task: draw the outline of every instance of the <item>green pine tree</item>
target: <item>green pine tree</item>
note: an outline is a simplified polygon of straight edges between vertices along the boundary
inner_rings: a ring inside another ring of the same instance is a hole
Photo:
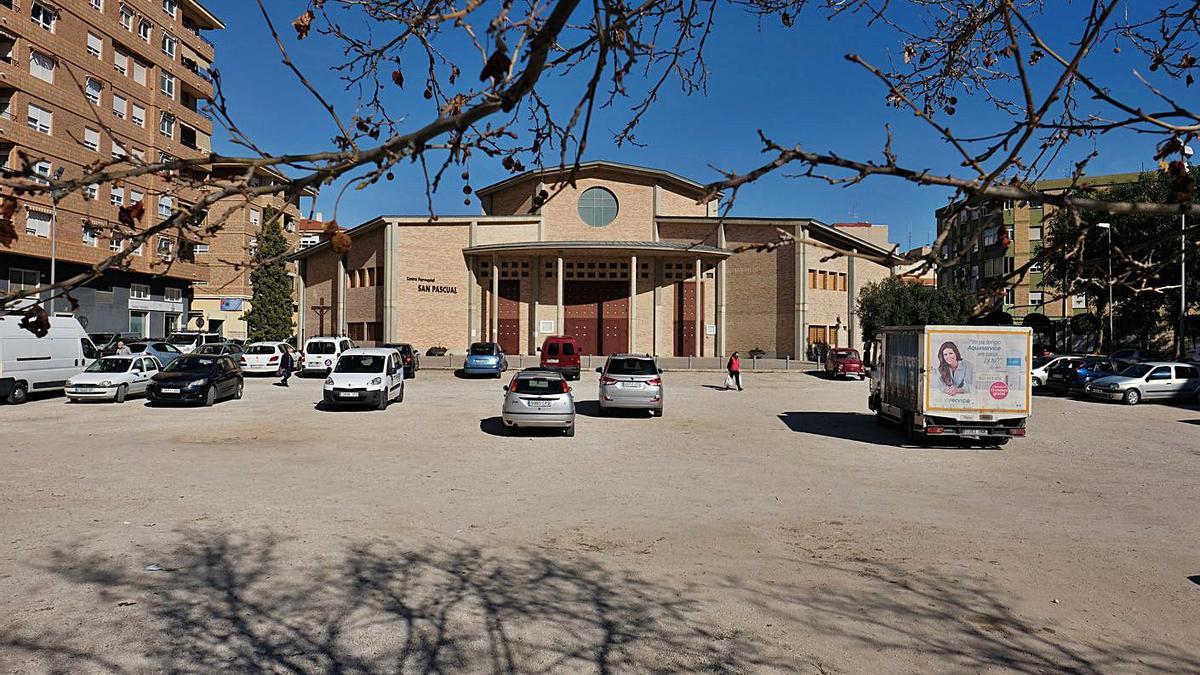
[[[254,267],[251,273],[253,292],[251,309],[244,315],[250,339],[256,341],[283,341],[294,334],[293,319],[292,281],[288,274],[283,257],[288,251],[288,244],[281,227],[279,214],[271,209],[265,209],[263,215],[263,225],[258,237],[258,249],[253,260]]]

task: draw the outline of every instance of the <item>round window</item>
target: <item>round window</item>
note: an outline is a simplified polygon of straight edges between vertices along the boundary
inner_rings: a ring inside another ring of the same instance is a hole
[[[614,220],[618,212],[618,205],[615,195],[610,191],[601,187],[593,187],[584,191],[580,198],[578,208],[580,215],[584,222],[593,227],[604,227]]]

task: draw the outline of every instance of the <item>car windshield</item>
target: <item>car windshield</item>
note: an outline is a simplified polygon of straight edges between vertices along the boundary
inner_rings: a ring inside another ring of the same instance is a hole
[[[268,355],[277,353],[277,347],[274,345],[252,345],[246,349],[246,353],[252,355]]]
[[[125,345],[130,349],[131,353],[139,353],[145,351],[149,345],[142,343],[134,343]]]
[[[1048,356],[1037,356],[1039,357],[1034,357],[1032,363],[1034,368],[1040,368],[1046,365],[1052,361],[1056,357]]]
[[[193,334],[173,334],[168,337],[168,342],[176,345],[183,344],[190,344],[195,342],[197,336]]]
[[[378,355],[362,354],[356,355],[344,355],[338,359],[334,372],[343,373],[379,373],[383,371],[386,357]]]
[[[331,341],[314,341],[308,343],[305,350],[307,353],[314,354],[335,354],[337,351],[336,344]]]
[[[1150,372],[1153,367],[1145,364],[1136,364],[1128,367],[1119,373],[1121,376],[1130,377],[1143,377]]]
[[[836,351],[833,355],[836,360],[859,360],[859,353],[855,350],[846,350],[844,351]]]
[[[515,381],[517,393],[525,394],[544,395],[551,395],[564,393],[563,384],[563,380],[558,378],[540,377],[530,377],[526,378],[517,378]]]
[[[179,372],[202,371],[208,371],[212,369],[218,358],[211,356],[184,356],[175,359],[162,370],[165,372]]]
[[[613,358],[610,362],[607,371],[611,375],[657,375],[657,368],[653,360],[641,358]]]
[[[475,343],[470,346],[469,355],[476,356],[493,356],[493,347],[492,343]]]
[[[119,373],[128,371],[133,359],[101,359],[92,363],[86,370],[86,372],[101,373]]]
[[[94,333],[89,335],[94,344],[99,345],[104,345],[111,341],[117,335],[114,333]]]
[[[208,345],[204,345],[195,350],[195,353],[202,354],[210,354],[217,355],[221,354],[224,346],[217,344],[212,344]]]

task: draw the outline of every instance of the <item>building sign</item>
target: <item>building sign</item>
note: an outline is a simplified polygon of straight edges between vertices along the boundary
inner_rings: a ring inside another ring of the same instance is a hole
[[[243,308],[243,304],[244,300],[241,298],[222,298],[220,302],[220,311],[241,311]]]
[[[458,291],[457,286],[443,285],[438,285],[435,278],[428,278],[408,276],[405,281],[414,282],[417,284],[417,291],[423,293],[446,294],[457,294]]]
[[[149,311],[157,311],[179,313],[183,312],[184,306],[183,301],[151,300],[134,298],[130,298],[128,302],[128,308],[132,310]]]
[[[554,327],[556,323],[552,320],[541,320],[539,323],[539,333],[544,334],[551,334],[555,332]]]

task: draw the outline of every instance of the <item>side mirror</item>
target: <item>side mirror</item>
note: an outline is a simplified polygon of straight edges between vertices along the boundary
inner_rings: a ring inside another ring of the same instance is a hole
[[[601,367],[599,367],[594,370],[598,373],[602,373],[603,372],[603,368]]]
[[[536,348],[536,353],[541,353],[542,351],[543,350],[539,347]]]
[[[658,374],[663,374],[663,372],[664,372],[662,368],[658,368],[657,371]]]
[[[507,394],[509,390],[509,389],[507,386],[503,386],[501,391]]]

